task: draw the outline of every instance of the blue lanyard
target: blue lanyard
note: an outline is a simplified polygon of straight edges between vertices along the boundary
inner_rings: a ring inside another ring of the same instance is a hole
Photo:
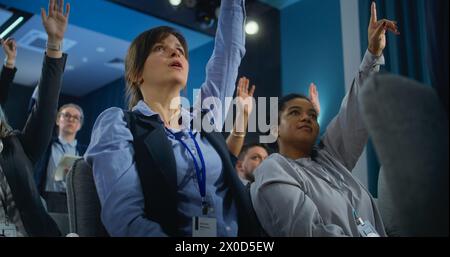
[[[206,216],[207,212],[206,191],[206,172],[205,167],[206,167],[202,152],[195,137],[191,131],[188,132],[195,145],[198,154],[201,162],[202,167],[200,168],[198,163],[197,160],[192,152],[185,142],[184,142],[179,138],[171,131],[168,128],[167,131],[174,136],[176,140],[177,140],[182,144],[192,157],[196,174],[198,184],[202,201],[203,214]]]
[[[64,156],[67,152],[66,148],[65,148],[63,143],[61,142],[59,138],[58,138],[56,142],[59,146],[63,153]],[[79,155],[78,151],[75,146],[75,155]]]
[[[64,155],[66,153],[66,149],[65,149],[63,144],[62,143],[59,138],[58,138],[56,142],[59,146],[63,153]]]

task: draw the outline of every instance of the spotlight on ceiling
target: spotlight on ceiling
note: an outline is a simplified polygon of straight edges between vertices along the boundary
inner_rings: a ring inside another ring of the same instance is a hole
[[[172,6],[176,6],[175,7],[180,5],[182,1],[183,0],[169,0],[169,2]]]
[[[246,23],[245,28],[245,30],[248,35],[254,35],[258,33],[259,31],[259,25],[256,21],[250,20]]]
[[[18,18],[9,26],[0,34],[0,38],[4,38],[7,35],[21,23],[24,19],[25,18],[21,16],[21,17]]]

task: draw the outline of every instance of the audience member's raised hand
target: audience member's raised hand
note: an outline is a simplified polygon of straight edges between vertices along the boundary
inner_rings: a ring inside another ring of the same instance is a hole
[[[309,87],[309,98],[313,105],[317,113],[317,115],[320,115],[320,111],[321,111],[320,107],[319,94],[316,85],[313,83],[311,83]]]
[[[250,80],[245,77],[241,77],[239,81],[237,88],[237,98],[238,110],[242,110],[244,114],[248,116],[252,111],[253,109],[253,97],[255,90],[256,86],[254,85],[252,86],[250,90],[249,89]]]
[[[67,28],[70,10],[70,5],[68,2],[66,5],[66,9],[64,14],[64,0],[49,0],[48,15],[43,7],[41,11],[42,22],[48,36],[47,51],[61,51],[61,44],[64,38],[65,33]]]
[[[401,34],[398,32],[397,21],[391,21],[386,19],[378,20],[377,15],[376,3],[372,1],[371,10],[371,17],[368,29],[368,49],[373,55],[377,56],[381,56],[386,46],[386,33],[388,30],[392,32],[397,35]]]
[[[4,52],[6,56],[5,65],[8,68],[14,68],[17,54],[17,49],[15,40],[13,38],[9,38],[5,40],[4,39],[0,39],[0,42],[2,46]]]

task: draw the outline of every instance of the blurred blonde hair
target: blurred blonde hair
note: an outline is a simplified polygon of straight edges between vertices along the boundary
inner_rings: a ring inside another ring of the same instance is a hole
[[[5,115],[1,106],[0,107],[0,139],[3,138],[7,137],[7,136],[11,135],[12,131],[12,129],[9,125],[7,121],[6,115]]]

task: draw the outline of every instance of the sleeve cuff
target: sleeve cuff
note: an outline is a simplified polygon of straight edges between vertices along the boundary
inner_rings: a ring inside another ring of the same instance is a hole
[[[371,51],[366,50],[363,60],[360,67],[360,71],[367,73],[370,72],[375,71],[375,72],[379,71],[380,67],[380,66],[385,64],[385,60],[384,55],[382,55],[379,57],[376,56],[371,53],[369,52]]]
[[[3,73],[7,75],[13,75],[17,72],[17,68],[16,67],[12,68],[9,68],[4,65],[3,66],[2,74]]]

